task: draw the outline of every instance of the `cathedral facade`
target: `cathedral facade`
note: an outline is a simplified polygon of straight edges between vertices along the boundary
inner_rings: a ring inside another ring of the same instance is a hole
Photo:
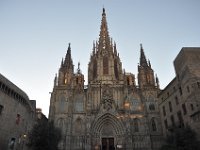
[[[138,68],[137,85],[136,83],[134,74],[125,72],[122,68],[122,64],[115,43],[113,43],[108,31],[105,9],[103,9],[102,16],[99,39],[93,44],[93,48],[88,67],[88,85],[84,86],[84,76],[80,69],[80,65],[79,63],[77,71],[74,71],[73,61],[71,55],[71,50],[70,43],[64,60],[62,60],[58,75],[55,77],[53,90],[51,94],[50,104],[49,119],[54,121],[55,125],[61,129],[62,133],[62,140],[59,145],[59,150],[114,150],[118,149],[135,150],[156,150],[161,146],[162,140],[162,131],[158,105],[157,100],[157,95],[160,90],[158,78],[154,74],[150,61],[147,61],[142,45],[140,49],[140,58]]]

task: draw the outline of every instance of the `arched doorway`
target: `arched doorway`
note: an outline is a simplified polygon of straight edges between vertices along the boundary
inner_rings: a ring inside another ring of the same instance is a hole
[[[95,119],[91,127],[92,131],[91,133],[92,137],[92,147],[96,147],[96,149],[107,150],[115,150],[117,144],[123,144],[124,140],[123,136],[125,133],[124,127],[121,121],[117,119],[118,118],[114,115],[109,113],[106,113]]]

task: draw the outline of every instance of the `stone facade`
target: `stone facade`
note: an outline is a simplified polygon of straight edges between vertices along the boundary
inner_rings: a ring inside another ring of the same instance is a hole
[[[30,101],[28,97],[24,92],[11,82],[2,75],[0,73],[0,149],[3,150],[7,150],[8,146],[11,141],[12,138],[15,143],[14,144],[14,150],[26,150],[27,148],[25,144],[28,132],[30,131],[34,122],[34,118],[36,102],[34,101]]]
[[[59,145],[60,150],[81,150],[100,149],[104,150],[125,149],[130,150],[134,149],[141,150],[155,150],[160,147],[162,140],[162,134],[161,121],[159,111],[157,95],[160,90],[158,78],[154,76],[154,72],[149,61],[147,62],[142,45],[140,51],[141,51],[140,62],[138,66],[138,86],[135,82],[135,75],[122,70],[122,64],[115,44],[110,37],[108,31],[105,9],[103,9],[100,33],[98,41],[94,42],[92,52],[88,66],[88,85],[84,86],[84,76],[81,72],[79,63],[77,71],[74,71],[73,61],[71,57],[71,50],[70,43],[64,60],[62,60],[58,75],[55,77],[53,90],[51,94],[49,116],[49,120],[53,120],[56,126],[62,130],[62,140]]]
[[[159,106],[161,114],[162,123],[163,127],[164,135],[167,135],[168,132],[171,127],[176,126],[182,127],[188,125],[197,132],[200,138],[200,48],[196,47],[184,47],[180,52],[176,58],[174,62],[176,76],[169,84],[160,94],[159,92]]]

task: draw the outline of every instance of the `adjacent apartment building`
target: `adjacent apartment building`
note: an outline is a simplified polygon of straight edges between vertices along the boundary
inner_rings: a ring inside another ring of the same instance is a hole
[[[29,100],[27,94],[10,81],[1,74],[0,75],[0,150],[7,150],[10,145],[10,147],[14,146],[14,150],[16,149],[21,150],[26,150],[27,148],[26,144],[27,136],[28,132],[30,131],[35,120],[35,113],[36,101],[34,100]]]
[[[182,127],[188,125],[197,132],[200,138],[200,47],[183,47],[180,52],[174,61],[174,65],[176,74],[175,78],[171,81],[159,95],[159,105],[164,135],[168,134],[169,129],[175,126]]]

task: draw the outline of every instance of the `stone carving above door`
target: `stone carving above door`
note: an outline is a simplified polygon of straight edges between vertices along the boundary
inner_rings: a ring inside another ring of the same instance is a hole
[[[113,99],[113,95],[111,87],[110,89],[109,86],[105,86],[103,87],[102,96],[101,103],[103,107],[104,110],[108,111],[113,108],[113,103],[114,103]]]

